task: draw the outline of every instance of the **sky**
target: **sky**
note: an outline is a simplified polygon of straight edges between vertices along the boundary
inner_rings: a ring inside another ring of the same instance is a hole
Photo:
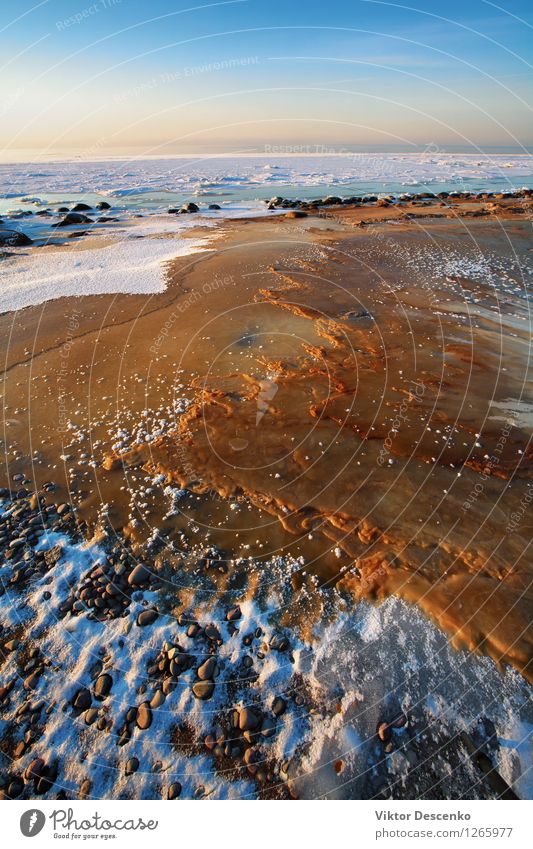
[[[492,146],[521,148],[533,145],[533,6],[521,0],[411,1],[413,5],[373,0],[232,0],[204,3],[193,0],[40,0],[1,4],[0,158],[23,158],[28,150],[42,158],[66,151],[86,159],[131,153],[153,155],[207,151],[278,152],[335,151],[356,145],[368,149],[408,149],[423,146],[487,149]]]

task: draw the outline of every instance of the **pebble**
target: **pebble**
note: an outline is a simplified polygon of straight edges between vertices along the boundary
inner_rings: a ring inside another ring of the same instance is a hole
[[[81,711],[87,710],[91,705],[92,701],[92,697],[90,691],[86,688],[81,688],[74,696],[72,704],[75,709]]]
[[[153,609],[149,609],[139,613],[137,617],[137,625],[141,627],[147,626],[153,623],[158,617],[158,611]]]
[[[138,708],[136,719],[136,723],[138,728],[142,730],[148,729],[152,723],[152,711],[149,702],[145,701]]]
[[[210,699],[213,694],[215,686],[214,682],[207,680],[194,682],[192,689],[195,697],[202,700],[206,700]]]
[[[237,605],[229,611],[227,612],[226,617],[226,621],[231,622],[236,621],[241,618],[242,613],[241,612],[240,606]]]
[[[161,706],[165,702],[166,696],[162,689],[157,689],[155,693],[150,702],[151,708],[155,709]]]
[[[173,782],[169,787],[167,793],[167,799],[172,800],[178,799],[181,794],[182,790],[182,785],[178,782]]]
[[[131,586],[138,585],[142,585],[148,583],[150,579],[150,573],[148,569],[143,565],[139,563],[132,571],[128,577],[128,584]]]
[[[139,766],[139,761],[137,757],[133,757],[128,760],[126,764],[125,771],[126,776],[133,774],[138,770]]]
[[[104,673],[98,677],[95,683],[94,688],[94,694],[96,698],[100,700],[104,700],[108,695],[111,689],[113,682],[111,675]]]
[[[261,717],[251,708],[242,708],[239,713],[239,729],[242,731],[253,731],[258,727],[261,721]]]
[[[202,680],[206,680],[213,679],[216,675],[217,669],[217,665],[216,661],[214,657],[210,657],[198,668],[197,673],[198,677]]]
[[[282,697],[278,696],[274,700],[272,704],[272,711],[276,717],[281,716],[285,711],[287,706],[285,701]]]

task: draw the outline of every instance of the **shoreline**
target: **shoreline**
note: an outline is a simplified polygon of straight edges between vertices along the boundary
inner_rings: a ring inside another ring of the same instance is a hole
[[[360,798],[411,798],[430,779],[425,760],[444,746],[460,777],[455,788],[467,793],[469,760],[456,736],[459,728],[472,733],[477,702],[453,720],[424,697],[449,679],[451,698],[465,664],[480,693],[502,686],[515,711],[528,685],[509,663],[528,677],[530,638],[515,642],[531,609],[527,564],[520,552],[528,530],[520,524],[497,554],[503,519],[485,504],[518,503],[529,485],[532,461],[526,431],[506,411],[522,379],[528,336],[514,254],[527,257],[528,220],[507,208],[530,203],[514,198],[500,200],[495,214],[477,215],[481,202],[464,199],[446,206],[345,206],[222,222],[208,251],[175,259],[165,291],[147,295],[102,295],[54,300],[0,317],[5,340],[3,394],[7,464],[0,486],[29,488],[49,506],[67,504],[69,510],[44,509],[22,494],[18,534],[40,525],[79,525],[80,541],[40,538],[38,562],[20,566],[18,542],[10,555],[9,592],[27,601],[29,633],[44,634],[36,689],[45,696],[54,678],[46,662],[66,634],[90,635],[89,650],[76,661],[66,643],[59,649],[59,663],[73,678],[63,697],[73,715],[69,734],[82,727],[97,764],[123,751],[121,771],[133,756],[143,764],[133,779],[104,770],[101,785],[89,763],[82,798],[133,795],[147,799],[178,792],[193,796],[200,782],[186,752],[192,747],[217,796],[308,797],[347,782]],[[15,764],[43,755],[42,776],[73,797],[80,770],[55,750],[63,724],[55,709],[43,742],[23,745]],[[149,742],[154,732],[174,741],[162,756],[174,782],[153,778]],[[404,638],[405,677],[395,678],[384,654],[389,632]],[[3,621],[2,641],[21,640],[7,657],[8,669],[26,662],[24,630]],[[174,686],[164,684],[171,642],[190,658]],[[142,701],[145,686],[153,731],[124,716],[129,703]],[[10,716],[34,696],[15,677],[6,697]],[[128,564],[115,578],[121,613],[97,587],[110,585],[106,562]],[[518,780],[518,767],[496,749],[490,754],[508,787]],[[343,648],[337,681],[327,679],[329,640]],[[344,758],[341,728],[355,721],[362,738]],[[316,762],[309,754],[317,735],[312,716],[320,715],[328,728]],[[110,700],[93,696],[94,682],[107,674],[113,679]],[[232,716],[252,704],[251,727],[231,731]],[[377,744],[377,780],[372,782],[362,765]],[[504,425],[491,423],[490,397],[504,405]],[[421,658],[428,680],[418,684],[407,669]],[[221,672],[204,678],[195,673],[212,656]],[[341,622],[353,630],[355,656],[344,647]],[[383,693],[371,681],[375,664],[384,664]],[[270,701],[279,696],[290,706],[272,719]],[[128,578],[138,564],[151,574],[138,585]],[[91,669],[103,645],[110,647],[95,678]],[[34,792],[31,775],[16,786],[28,799]],[[324,667],[306,668],[311,645]],[[432,727],[427,752],[419,742],[420,730]],[[153,609],[156,618],[140,628],[137,617]],[[484,491],[460,512],[479,480]],[[480,798],[493,798],[497,788],[481,784]],[[493,695],[489,713],[503,736]],[[483,422],[483,449],[476,449],[478,423]],[[454,787],[443,779],[443,798],[453,797]],[[49,577],[53,598],[41,604]],[[417,628],[437,653],[415,639]],[[344,694],[337,691],[342,679],[352,682]],[[437,434],[443,446],[431,460]],[[260,628],[258,642],[242,642]],[[463,410],[466,387],[472,411]],[[395,756],[396,778],[386,765]],[[449,423],[462,438],[450,440]],[[513,421],[501,446],[501,430]]]

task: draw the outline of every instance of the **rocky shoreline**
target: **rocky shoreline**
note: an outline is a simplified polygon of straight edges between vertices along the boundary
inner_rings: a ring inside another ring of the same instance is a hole
[[[309,650],[286,628],[273,627],[257,606],[239,601],[223,610],[216,604],[169,605],[164,589],[169,577],[143,549],[133,552],[126,541],[101,537],[97,544],[84,538],[87,529],[68,505],[54,503],[54,484],[48,483],[35,493],[26,488],[30,482],[17,474],[14,490],[1,490],[0,544],[5,565],[1,568],[2,596],[0,717],[1,798],[205,798],[216,797],[299,798],[307,794],[305,759],[321,724],[331,735],[354,697],[309,685],[298,657]],[[377,719],[373,734],[361,743],[368,766],[360,776],[350,774],[350,753],[330,759],[325,769],[342,786],[346,780],[354,781],[362,798],[440,798],[471,792],[473,798],[516,797],[492,763],[498,746],[491,723],[452,733],[438,722],[428,723],[421,706],[389,696],[371,711]],[[451,766],[454,785],[429,766],[432,750]],[[81,665],[82,647],[69,642],[69,633],[76,633],[76,622],[81,622],[90,647]],[[197,561],[201,571],[216,569],[217,555]],[[141,661],[132,659],[139,644],[147,642]],[[68,567],[78,557],[78,569]]]

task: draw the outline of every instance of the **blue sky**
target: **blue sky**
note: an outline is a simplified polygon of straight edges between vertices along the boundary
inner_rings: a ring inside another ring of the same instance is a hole
[[[218,3],[118,0],[46,0],[34,3],[24,1],[1,6],[0,23],[3,38],[0,143],[4,150],[81,151],[87,156],[138,149],[150,154],[193,149],[261,149],[270,144],[379,145],[532,145],[533,13],[526,2],[413,2],[413,6],[370,0],[304,0],[240,0]]]

